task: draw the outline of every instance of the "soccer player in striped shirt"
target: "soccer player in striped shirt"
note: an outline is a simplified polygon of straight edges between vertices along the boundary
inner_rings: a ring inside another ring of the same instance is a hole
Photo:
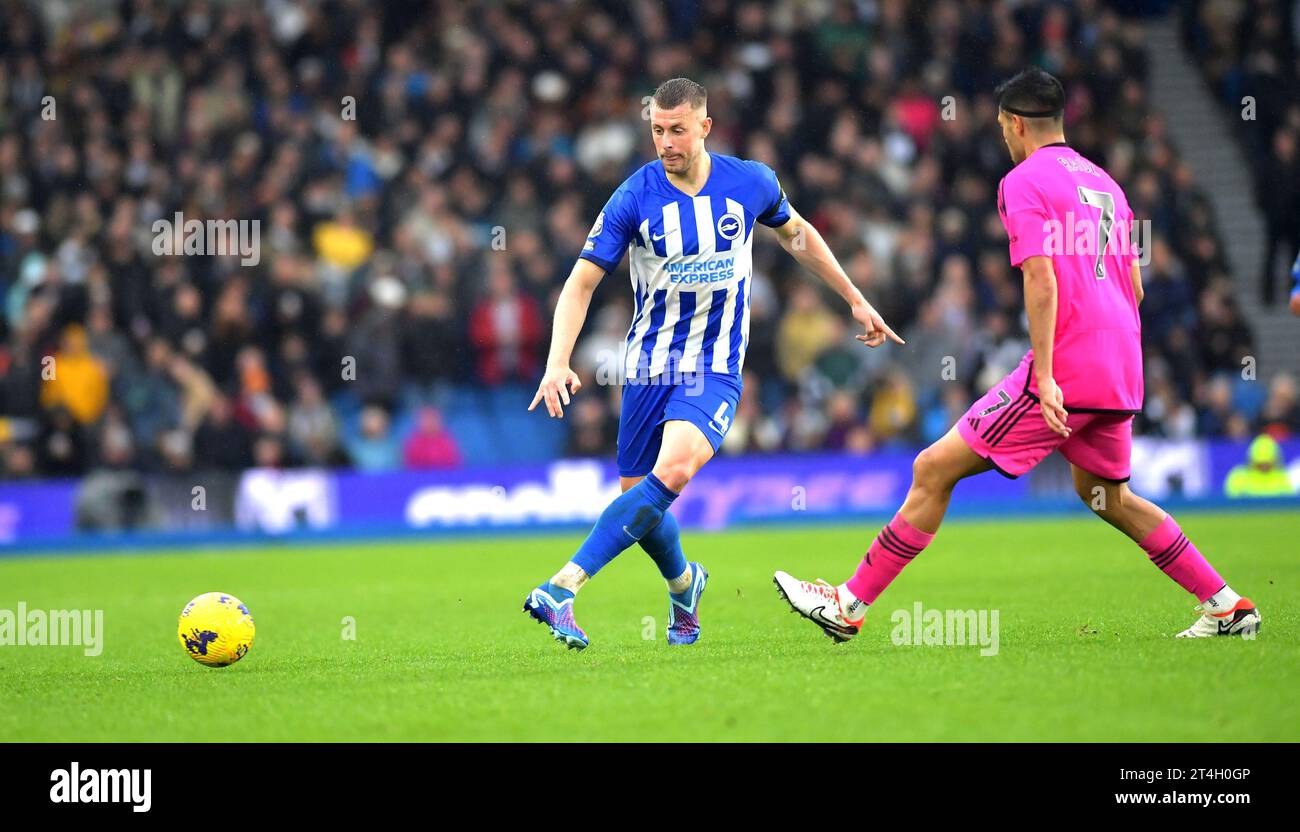
[[[606,507],[587,538],[560,571],[529,594],[523,608],[569,648],[586,648],[589,638],[573,619],[573,599],[584,583],[627,547],[638,543],[655,562],[668,584],[671,606],[666,638],[670,644],[692,644],[699,638],[699,603],[708,575],[700,563],[686,561],[670,506],[697,471],[715,454],[728,430],[741,394],[741,373],[748,337],[753,235],[758,224],[774,230],[782,247],[841,296],[865,332],[856,338],[872,348],[890,339],[902,342],[845,274],[818,231],[792,208],[773,171],[760,163],[707,152],[704,145],[712,126],[704,87],[683,77],[663,82],[654,93],[650,110],[651,133],[658,158],[637,170],[615,191],[597,218],[558,300],[547,369],[529,409],[543,402],[549,415],[558,419],[582,385],[568,364],[596,285],[628,253],[635,312],[623,352],[623,396],[616,454],[623,494]]]
[[[835,640],[844,642],[860,631],[868,606],[935,537],[957,481],[992,469],[1013,478],[1025,473],[1056,449],[1071,463],[1076,492],[1098,515],[1137,543],[1159,569],[1199,600],[1201,616],[1180,637],[1254,634],[1261,618],[1254,604],[1234,592],[1163,509],[1129,491],[1132,416],[1141,409],[1143,389],[1139,304],[1143,295],[1138,261],[1127,235],[1134,219],[1123,191],[1103,170],[1066,145],[1063,132],[1064,92],[1058,80],[1040,69],[1029,68],[999,87],[999,120],[1014,166],[999,186],[998,209],[1009,237],[1011,265],[1022,269],[1032,349],[1017,368],[978,400],[947,434],[917,456],[912,483],[903,506],[872,543],[855,574],[840,585],[801,581],[779,570],[774,577],[778,590],[796,611],[813,621]]]

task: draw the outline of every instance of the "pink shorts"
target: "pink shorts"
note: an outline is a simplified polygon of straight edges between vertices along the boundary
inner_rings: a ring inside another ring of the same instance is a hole
[[[958,422],[958,431],[965,442],[979,455],[990,461],[1001,474],[1014,478],[1027,472],[1057,448],[1069,462],[1094,475],[1117,482],[1129,480],[1132,442],[1132,414],[1120,412],[1068,412],[1067,425],[1072,431],[1068,438],[1061,437],[1050,429],[1042,415],[1037,397],[1029,392],[1028,383],[1032,362],[1027,360],[974,403]]]

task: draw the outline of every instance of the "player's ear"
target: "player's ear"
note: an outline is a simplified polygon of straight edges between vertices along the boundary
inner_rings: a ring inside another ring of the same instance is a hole
[[[702,133],[701,137],[706,139],[711,131],[712,121],[711,117],[705,116],[701,122]]]

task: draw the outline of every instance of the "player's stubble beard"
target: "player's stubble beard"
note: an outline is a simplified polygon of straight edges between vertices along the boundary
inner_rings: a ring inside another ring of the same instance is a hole
[[[1017,165],[1024,161],[1027,155],[1024,151],[1024,146],[1022,143],[1017,153],[1017,147],[1004,134],[1004,143],[1014,164],[1012,165]]]
[[[680,154],[665,154],[660,157],[667,171],[677,176],[684,176],[689,173],[699,158],[699,154],[697,153],[690,157]],[[677,157],[675,161],[671,162],[665,157],[674,155]]]
[[[703,156],[704,149],[701,143],[700,148],[693,154],[689,156],[678,153],[677,167],[670,167],[669,161],[661,154],[660,158],[666,172],[681,180],[688,181]]]
[[[1012,141],[1014,134],[1008,125],[1003,125],[1000,118],[999,123],[1003,137],[1005,146],[1014,165],[1020,164],[1028,156],[1024,151],[1024,143],[1022,138],[1019,148],[1017,148],[1016,143]]]

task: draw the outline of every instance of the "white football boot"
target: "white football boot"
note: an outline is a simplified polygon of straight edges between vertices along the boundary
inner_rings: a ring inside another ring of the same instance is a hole
[[[774,573],[774,583],[780,595],[789,603],[793,610],[819,626],[827,636],[838,642],[846,642],[860,631],[864,618],[851,622],[845,618],[837,587],[819,579],[815,582],[800,581],[782,570]]]
[[[1254,604],[1247,598],[1241,598],[1231,610],[1217,614],[1211,613],[1201,604],[1195,608],[1201,614],[1192,626],[1177,634],[1177,638],[1203,638],[1217,636],[1240,636],[1246,638],[1254,638],[1260,628],[1261,616]]]

